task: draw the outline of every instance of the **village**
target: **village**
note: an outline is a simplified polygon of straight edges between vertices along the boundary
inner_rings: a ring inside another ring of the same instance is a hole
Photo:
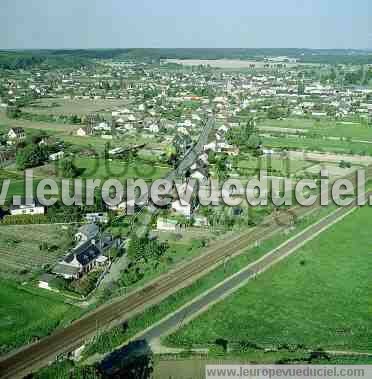
[[[230,269],[235,269],[232,255],[226,247],[231,238],[230,249],[245,232],[259,235],[249,246],[259,258],[269,234],[259,234],[260,228],[275,221],[282,237],[291,238],[314,216],[293,217],[285,206],[251,206],[245,201],[235,206],[202,204],[194,193],[188,204],[182,203],[173,187],[169,206],[156,206],[150,202],[135,202],[124,195],[119,204],[112,206],[102,201],[102,187],[95,188],[93,205],[75,205],[73,198],[75,184],[70,184],[71,204],[66,206],[59,197],[53,205],[42,205],[36,197],[26,202],[25,172],[32,169],[34,196],[42,180],[53,179],[61,189],[65,180],[116,179],[124,183],[129,179],[143,179],[149,187],[156,179],[171,179],[179,182],[183,191],[188,189],[190,179],[195,179],[199,189],[206,190],[213,179],[221,184],[228,179],[238,179],[243,183],[264,173],[268,186],[260,192],[273,193],[272,183],[276,178],[284,185],[286,179],[312,179],[319,182],[322,170],[327,170],[330,181],[352,176],[360,169],[367,169],[372,161],[372,65],[312,63],[301,63],[300,58],[267,55],[248,61],[165,59],[98,59],[82,65],[49,67],[45,65],[0,70],[0,187],[10,178],[9,189],[0,210],[0,280],[13,291],[15,297],[31,293],[33,300],[45,297],[56,311],[51,323],[4,343],[1,350],[5,353],[26,343],[36,342],[54,329],[51,325],[68,325],[79,316],[101,306],[135,294],[172,271],[203,258],[213,249],[222,253],[223,271],[218,280],[225,280]],[[277,195],[283,194],[283,188],[275,190]],[[97,340],[87,342],[96,348]],[[292,197],[294,187],[287,192]],[[232,191],[231,196],[242,195]]]
[[[4,174],[11,173],[17,179],[12,195],[22,195],[20,170],[34,168],[40,177],[119,177],[163,178],[177,165],[196,142],[208,118],[214,118],[213,126],[195,160],[184,173],[183,181],[192,177],[202,183],[210,179],[247,178],[260,168],[275,176],[313,177],[324,164],[336,178],[370,162],[369,141],[356,138],[355,145],[360,151],[351,152],[345,145],[344,158],[338,154],[343,149],[333,148],[324,155],[328,142],[355,142],[345,131],[345,137],[337,137],[328,132],[337,124],[351,130],[370,125],[372,116],[372,90],[353,85],[356,77],[367,81],[372,70],[360,72],[358,67],[341,66],[337,70],[329,66],[300,66],[284,57],[268,58],[263,66],[253,63],[248,70],[231,71],[203,66],[184,66],[163,60],[159,66],[147,63],[102,61],[94,66],[79,69],[21,70],[19,76],[0,77],[1,119],[0,156]],[[126,249],[131,228],[126,213],[127,204],[124,198],[122,203],[114,207],[98,203],[89,211],[81,209],[71,215],[61,206],[45,207],[37,203],[6,206],[3,211],[3,223],[44,223],[77,222],[75,233],[70,242],[71,248],[40,276],[39,287],[51,289],[56,277],[73,283],[93,271],[94,284],[88,287],[95,290],[115,261]],[[236,207],[231,210],[200,207],[196,202],[184,206],[175,198],[169,208],[161,210],[151,221],[150,235],[163,242],[170,243],[160,235],[188,235],[187,230],[205,230],[205,236],[200,240],[202,245],[215,238],[206,229],[231,230],[247,223],[253,225],[269,210],[256,210],[249,215],[246,207]],[[319,139],[326,148],[306,149],[307,142]],[[128,262],[120,269],[127,273],[132,264],[138,272],[138,262]],[[286,121],[299,123],[298,127],[283,127]],[[113,248],[117,256],[110,257]],[[303,147],[295,145],[303,140]]]

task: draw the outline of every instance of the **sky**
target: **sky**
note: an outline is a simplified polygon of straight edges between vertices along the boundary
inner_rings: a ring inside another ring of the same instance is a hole
[[[372,0],[190,0],[186,1],[172,0],[0,0],[0,49],[63,48],[159,48],[163,47],[176,48],[229,48],[291,48],[372,48]]]

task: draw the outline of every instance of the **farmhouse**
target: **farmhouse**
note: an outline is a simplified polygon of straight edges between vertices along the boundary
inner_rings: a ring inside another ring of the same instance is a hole
[[[8,139],[7,143],[10,145],[15,144],[16,144],[25,140],[25,138],[26,138],[24,129],[20,127],[15,127],[10,129],[7,135]]]
[[[90,223],[98,223],[107,224],[109,220],[108,215],[107,213],[87,213],[84,217],[85,220]]]
[[[99,232],[99,228],[97,225],[93,224],[87,224],[80,227],[74,237],[75,241],[82,243],[95,239]]]
[[[102,251],[96,244],[94,240],[89,240],[80,244],[71,251],[71,253],[66,256],[64,260],[56,265],[53,269],[53,273],[66,279],[77,279],[84,274],[92,270],[97,264],[97,259],[102,255]]]
[[[76,132],[76,135],[79,136],[83,137],[85,136],[92,135],[93,133],[93,129],[90,127],[81,127],[83,128],[79,128]]]
[[[157,225],[156,229],[159,231],[165,231],[176,232],[180,230],[180,226],[177,220],[169,219],[165,219],[161,217],[160,216],[157,220]]]
[[[57,161],[63,158],[64,156],[64,152],[62,151],[58,151],[60,152],[54,153],[49,155],[49,160],[52,161]]]

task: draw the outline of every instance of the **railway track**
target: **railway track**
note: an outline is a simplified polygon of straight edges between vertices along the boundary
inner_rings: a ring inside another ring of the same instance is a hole
[[[280,232],[284,227],[276,223],[274,219],[268,217],[263,224],[251,229],[246,233],[222,242],[208,248],[205,254],[160,277],[154,282],[139,290],[130,294],[126,297],[101,307],[63,329],[57,330],[51,335],[34,344],[25,347],[5,357],[0,360],[0,378],[13,378],[22,377],[44,366],[55,359],[59,355],[71,351],[79,346],[94,335],[99,328],[107,328],[117,323],[125,321],[140,313],[145,309],[160,302],[180,289],[189,285],[191,280],[195,280],[223,262],[227,256],[231,256],[253,244],[256,240],[264,240],[276,232]],[[298,218],[304,216],[321,207],[318,200],[314,205],[307,207],[295,206],[290,209],[290,213]],[[356,179],[354,174],[347,177],[355,184]],[[370,177],[372,169],[368,168],[366,177]]]

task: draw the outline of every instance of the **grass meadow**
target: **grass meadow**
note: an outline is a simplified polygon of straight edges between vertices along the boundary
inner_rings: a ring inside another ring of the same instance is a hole
[[[241,341],[263,348],[279,348],[283,346],[300,346],[304,349],[318,349],[371,352],[372,348],[371,327],[372,327],[370,295],[371,290],[370,269],[372,262],[372,241],[370,231],[372,227],[372,211],[368,206],[357,210],[346,218],[306,244],[300,251],[274,266],[229,297],[211,308],[205,313],[165,339],[168,344],[186,347],[204,347],[213,346],[217,339],[226,339],[229,344]]]
[[[32,342],[48,334],[58,326],[63,324],[73,317],[78,315],[80,311],[78,308],[65,303],[56,294],[50,293],[45,290],[30,289],[0,279],[0,327],[1,331],[0,336],[0,354],[27,343]]]

